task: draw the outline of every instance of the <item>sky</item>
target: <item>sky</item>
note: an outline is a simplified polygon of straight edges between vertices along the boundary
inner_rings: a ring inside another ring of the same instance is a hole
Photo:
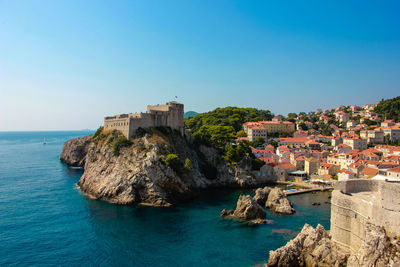
[[[172,0],[92,1],[0,0],[0,131],[97,129],[103,122],[104,117],[116,114],[145,111],[147,105],[176,100],[185,104],[185,111],[207,112],[218,107],[232,106],[268,109],[277,114],[331,108],[341,105],[374,103],[400,95],[400,1],[322,1],[318,0],[296,1],[272,1]]]

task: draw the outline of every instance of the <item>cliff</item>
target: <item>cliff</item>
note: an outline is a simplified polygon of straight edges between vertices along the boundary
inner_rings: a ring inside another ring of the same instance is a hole
[[[85,136],[85,137],[73,139],[69,140],[64,144],[61,156],[60,155],[60,160],[72,166],[79,167],[83,167],[85,164],[86,155],[88,151],[89,145],[92,139],[92,136]]]
[[[221,155],[214,148],[202,146],[196,148],[180,134],[167,128],[152,128],[137,134],[132,140],[125,139],[120,132],[116,131],[103,132],[94,137],[85,137],[68,141],[64,144],[61,160],[75,166],[81,166],[84,162],[84,172],[78,184],[82,192],[94,198],[118,204],[141,204],[159,206],[169,206],[192,197],[198,190],[213,186],[246,186],[258,184],[252,175],[245,175],[247,168],[235,167],[227,167]]]

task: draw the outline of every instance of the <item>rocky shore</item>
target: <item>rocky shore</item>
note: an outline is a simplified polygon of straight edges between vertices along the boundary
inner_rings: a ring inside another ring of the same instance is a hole
[[[369,223],[366,238],[359,250],[353,253],[347,253],[333,242],[327,231],[320,225],[314,228],[306,224],[296,238],[290,241],[284,246],[274,251],[270,251],[267,266],[360,266],[400,266],[400,241],[395,237],[389,237],[384,228]]]
[[[92,197],[113,203],[126,205],[137,204],[160,206],[168,206],[181,202],[194,196],[198,190],[210,187],[247,187],[260,184],[264,181],[258,181],[251,174],[251,169],[244,160],[239,166],[228,167],[219,153],[213,148],[204,146],[194,147],[185,137],[174,131],[167,129],[150,129],[131,140],[127,140],[117,131],[103,132],[95,136],[88,136],[67,141],[64,145],[60,160],[70,165],[84,167],[84,172],[78,184],[82,192]],[[179,160],[178,167],[166,164],[166,157],[170,154],[175,154]],[[190,163],[189,168],[181,168],[186,161]]]

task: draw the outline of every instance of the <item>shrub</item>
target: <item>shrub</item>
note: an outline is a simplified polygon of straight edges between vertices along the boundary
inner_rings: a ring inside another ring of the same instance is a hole
[[[95,133],[93,137],[95,138],[101,134],[104,128],[103,126],[100,126]]]
[[[140,128],[136,129],[135,134],[135,136],[141,138],[139,137],[144,137],[147,132],[147,130],[143,128],[139,127]]]
[[[119,137],[113,144],[113,152],[114,156],[119,156],[120,154],[120,148],[125,147],[132,145],[132,142],[124,137],[122,136],[123,137]]]
[[[181,161],[179,160],[179,156],[176,154],[168,154],[165,159],[165,164],[174,170],[177,174],[181,174],[183,171],[183,167]]]
[[[186,172],[190,172],[192,167],[192,164],[189,158],[187,158],[185,159],[184,168]]]

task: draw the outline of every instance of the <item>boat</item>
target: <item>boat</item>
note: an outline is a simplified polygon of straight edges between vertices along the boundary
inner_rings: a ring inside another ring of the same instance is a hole
[[[43,143],[43,144],[47,144],[46,139],[45,137]]]

